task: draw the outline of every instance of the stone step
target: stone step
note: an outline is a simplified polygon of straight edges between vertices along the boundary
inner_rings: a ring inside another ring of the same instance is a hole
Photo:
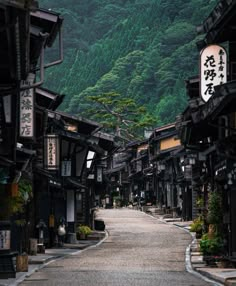
[[[55,256],[49,255],[37,255],[33,256],[29,256],[29,258],[28,263],[32,265],[33,264],[44,264],[48,262],[53,259],[55,259]]]
[[[202,256],[192,256],[191,258],[191,262],[194,264],[204,264],[202,263],[206,264],[203,262],[203,260]]]
[[[104,232],[93,232],[87,236],[87,239],[90,240],[99,240],[103,238],[105,234]]]
[[[192,245],[191,248],[191,252],[200,252],[200,246],[198,245]]]
[[[231,278],[233,279],[227,279],[225,283],[226,286],[236,286],[236,278]]]
[[[193,251],[191,253],[192,256],[202,256],[201,252]]]
[[[206,264],[204,263],[192,263],[193,268],[196,269],[202,269],[206,268]]]

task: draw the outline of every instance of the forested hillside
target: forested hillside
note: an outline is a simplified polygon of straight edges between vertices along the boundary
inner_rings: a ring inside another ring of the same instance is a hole
[[[155,126],[175,121],[175,116],[183,110],[186,104],[186,100],[184,84],[185,79],[198,73],[198,52],[195,44],[197,40],[196,26],[200,24],[210,12],[218,0],[40,0],[40,7],[47,8],[60,12],[64,18],[64,53],[65,59],[63,64],[47,71],[46,87],[67,95],[61,109],[74,114],[94,118],[93,102],[90,98],[112,92],[120,95],[120,97],[133,99],[137,105],[146,107],[148,112],[155,118]]]

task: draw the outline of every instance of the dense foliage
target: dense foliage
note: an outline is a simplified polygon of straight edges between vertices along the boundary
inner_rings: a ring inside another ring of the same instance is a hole
[[[88,99],[92,101],[94,104],[91,109],[87,109],[88,116],[93,114],[95,119],[98,119],[103,125],[103,127],[110,131],[119,138],[123,142],[127,140],[130,141],[137,139],[142,138],[144,128],[150,127],[155,123],[150,115],[147,114],[146,108],[142,106],[138,106],[133,99],[123,97],[119,94],[114,92],[109,92],[105,93],[92,96],[88,96]],[[94,109],[97,111],[94,114]],[[140,134],[141,130],[143,132]]]
[[[48,70],[46,86],[58,92],[66,94],[65,100],[61,107],[65,111],[75,114],[81,114],[88,117],[88,109],[92,108],[91,96],[103,95],[112,92],[120,94],[124,98],[130,98],[139,106],[145,106],[147,110],[155,120],[155,126],[175,121],[175,116],[182,111],[186,105],[186,99],[184,81],[185,79],[198,73],[198,56],[199,52],[196,47],[196,43],[199,39],[196,32],[196,28],[209,14],[218,0],[110,0],[40,0],[40,7],[48,8],[61,13],[64,18],[64,33],[65,59],[63,64]]]

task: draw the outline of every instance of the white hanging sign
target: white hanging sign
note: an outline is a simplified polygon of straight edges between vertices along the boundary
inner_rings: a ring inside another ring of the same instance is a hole
[[[206,103],[211,97],[214,93],[214,86],[223,84],[227,82],[227,55],[226,50],[222,47],[218,45],[210,45],[202,50],[200,58],[200,70],[201,68],[200,74],[201,96]]]
[[[57,135],[52,134],[45,136],[45,168],[49,170],[58,170],[59,168],[59,139]]]
[[[32,88],[30,89],[26,89],[20,92],[20,110],[19,129],[20,127],[19,133],[20,137],[31,138],[34,136],[34,89]],[[26,81],[21,81],[21,86],[29,86],[33,84],[34,83],[35,75],[31,73],[28,76]]]

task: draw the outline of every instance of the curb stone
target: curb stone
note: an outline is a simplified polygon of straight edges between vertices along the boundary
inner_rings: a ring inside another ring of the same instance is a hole
[[[191,261],[191,246],[195,243],[196,239],[194,234],[190,232],[189,227],[190,226],[182,226],[178,224],[179,220],[177,220],[175,224],[173,220],[171,222],[166,221],[162,216],[157,217],[153,215],[148,213],[147,215],[159,220],[160,221],[166,224],[172,225],[178,228],[183,230],[191,235],[192,239],[192,241],[188,247],[186,248],[185,257],[185,261],[186,271],[203,280],[215,286],[223,286],[222,281],[219,281],[212,277],[213,276],[208,276],[206,272],[201,272],[194,268]],[[236,284],[234,285],[235,284],[230,285],[229,283],[229,286],[236,286]]]

